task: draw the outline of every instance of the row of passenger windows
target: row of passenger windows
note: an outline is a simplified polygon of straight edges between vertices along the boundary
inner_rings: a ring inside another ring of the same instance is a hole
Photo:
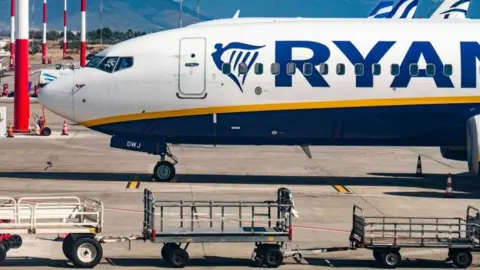
[[[122,70],[133,66],[133,57],[110,57],[94,56],[86,65],[86,67],[96,68],[103,71],[110,73]]]
[[[304,63],[302,66],[302,75],[309,76],[313,74],[314,67],[312,63]],[[356,76],[360,76],[364,75],[365,67],[363,64],[359,63],[354,65],[354,71]],[[426,64],[426,76],[435,76],[436,72],[436,66],[433,64]],[[287,63],[286,68],[286,73],[289,75],[295,75],[297,67],[295,63]],[[409,72],[411,76],[419,76],[419,68],[418,64],[411,64],[409,67]],[[280,63],[272,63],[270,66],[270,73],[277,76],[280,72]],[[319,73],[326,76],[329,72],[329,65],[325,63],[319,64]],[[450,77],[453,73],[453,68],[451,64],[447,64],[443,66],[443,74]],[[390,70],[390,75],[396,76],[400,74],[400,65],[396,64],[392,64]],[[336,65],[336,75],[345,75],[345,64],[340,63]],[[371,70],[373,75],[380,75],[382,68],[380,64],[373,64]],[[239,63],[238,70],[239,74],[246,74],[248,71],[248,67],[246,63]],[[263,63],[255,63],[254,70],[255,74],[259,75],[263,74]],[[232,72],[231,68],[231,64],[225,62],[222,66],[222,74],[229,74]]]

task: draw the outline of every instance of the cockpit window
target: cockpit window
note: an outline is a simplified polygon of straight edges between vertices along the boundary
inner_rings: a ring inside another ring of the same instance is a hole
[[[119,57],[107,57],[98,65],[97,69],[110,73],[112,73],[119,59]]]
[[[86,67],[89,67],[94,68],[98,66],[102,60],[103,60],[104,56],[95,56],[93,57],[92,57],[90,61],[88,61],[87,65],[86,63]]]
[[[116,72],[117,71],[129,68],[133,66],[133,57],[121,57],[117,65],[116,66],[114,71]]]

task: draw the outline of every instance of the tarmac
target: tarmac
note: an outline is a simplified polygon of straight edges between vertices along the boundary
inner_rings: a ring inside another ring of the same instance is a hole
[[[109,137],[68,122],[69,136],[60,135],[64,119],[47,111],[47,124],[54,130],[50,137],[24,136],[15,134],[15,138],[0,138],[0,196],[85,196],[103,200],[105,207],[105,228],[101,235],[112,236],[140,235],[143,217],[143,188],[153,190],[157,199],[186,200],[275,200],[278,187],[287,187],[293,192],[299,217],[294,220],[293,246],[303,248],[348,246],[352,220],[352,208],[354,204],[362,207],[367,215],[442,217],[464,217],[468,204],[479,208],[480,182],[466,175],[467,163],[443,159],[438,148],[352,147],[311,147],[313,158],[309,160],[299,147],[229,146],[171,146],[171,151],[180,160],[177,165],[178,183],[151,182],[151,174],[158,157],[141,153],[109,148]],[[9,251],[7,260],[0,265],[9,269],[32,269],[69,268],[61,249],[61,242],[55,241],[56,235],[25,235],[23,246],[19,249]],[[207,269],[214,267],[220,269],[249,269],[252,264],[250,258],[254,243],[224,244],[191,244],[188,250],[191,259],[188,264],[188,269]],[[139,241],[133,241],[129,252],[127,242],[103,244],[104,260],[94,269],[112,269],[116,266],[125,269],[155,269],[167,267],[160,255],[162,245]],[[370,250],[359,249],[354,251],[344,251],[305,256],[301,261],[289,257],[279,269],[325,269],[334,267],[348,269],[379,268]],[[399,268],[406,269],[428,268],[435,269],[451,269],[453,264],[445,262],[446,249],[401,249],[402,261]],[[452,174],[454,198],[444,198],[448,173]],[[415,177],[418,155],[422,158],[423,177]],[[479,268],[480,258],[474,254],[472,269]],[[31,112],[41,113],[41,105],[31,104]],[[130,181],[140,182],[133,188],[126,188]],[[11,112],[13,104],[0,104]]]

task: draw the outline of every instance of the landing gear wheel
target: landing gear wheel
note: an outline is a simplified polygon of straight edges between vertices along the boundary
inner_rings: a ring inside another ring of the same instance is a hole
[[[71,250],[72,262],[76,267],[85,268],[92,268],[96,266],[101,260],[103,256],[103,250],[101,245],[96,239],[88,237],[84,237],[74,240]]]
[[[472,262],[472,256],[470,251],[468,250],[461,250],[457,251],[452,251],[451,257],[455,266],[459,267],[460,268],[466,268],[470,266]]]
[[[175,168],[173,164],[167,161],[159,161],[154,168],[153,175],[153,176],[156,181],[160,181],[167,182],[171,181],[175,178],[176,172]]]
[[[183,268],[186,264],[187,260],[188,262],[189,256],[188,254],[184,249],[180,248],[173,248],[168,251],[168,261],[170,265],[176,268]]]
[[[72,261],[72,255],[71,257],[72,252],[73,236],[72,238],[71,234],[68,234],[66,238],[63,240],[62,245],[62,249],[65,256],[69,261]]]
[[[265,265],[270,268],[276,268],[280,266],[283,262],[283,255],[279,249],[277,248],[269,248],[265,251],[263,259]]]
[[[384,266],[388,268],[394,268],[400,263],[401,259],[400,253],[398,251],[394,251],[386,250],[388,251],[384,251],[381,256]]]
[[[11,235],[8,241],[9,241],[10,247],[12,249],[16,249],[20,248],[23,242],[21,236],[14,234],[15,235]]]

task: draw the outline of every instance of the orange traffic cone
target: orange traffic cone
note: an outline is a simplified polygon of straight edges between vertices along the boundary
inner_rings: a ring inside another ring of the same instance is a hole
[[[62,134],[60,135],[69,135],[68,132],[67,128],[67,124],[65,120],[64,122],[63,129],[62,130]]]
[[[13,127],[11,123],[9,123],[8,127],[7,138],[12,138],[14,137],[13,132]]]
[[[446,189],[445,197],[454,197],[453,189],[452,184],[452,180],[451,173],[448,174]]]
[[[420,177],[423,176],[421,162],[421,157],[419,154],[418,158],[416,172],[416,176]]]

